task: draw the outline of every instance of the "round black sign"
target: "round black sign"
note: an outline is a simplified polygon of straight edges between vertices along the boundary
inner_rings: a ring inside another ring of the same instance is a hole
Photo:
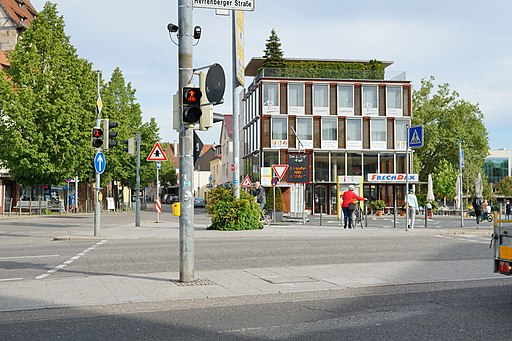
[[[214,104],[218,104],[222,102],[225,89],[225,74],[223,69],[220,64],[216,64],[209,68],[206,78],[206,95],[210,103]]]

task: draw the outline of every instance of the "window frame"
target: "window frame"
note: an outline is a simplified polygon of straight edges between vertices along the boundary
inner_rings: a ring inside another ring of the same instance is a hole
[[[386,115],[392,117],[398,117],[403,116],[403,86],[401,85],[386,85]],[[391,107],[388,105],[392,102],[389,99],[389,90],[391,89],[395,89],[398,88],[399,90],[398,92],[400,96],[400,98],[399,102],[400,106],[399,108]]]
[[[271,125],[271,135],[270,133],[271,141],[271,148],[273,149],[277,149],[288,148],[288,117],[286,116],[281,116],[275,115],[271,117],[270,127]],[[285,121],[284,130],[285,134],[285,138],[283,139],[275,139],[274,136],[274,122],[277,120],[283,120]]]
[[[325,117],[321,119],[321,149],[338,149],[338,121],[337,117]],[[324,129],[327,122],[330,122],[331,125],[333,121],[334,123],[334,127],[336,132],[335,135],[335,139],[333,140],[328,140],[324,139]]]
[[[394,149],[398,151],[406,151],[407,147],[407,124],[411,125],[410,124],[410,120],[408,119],[395,119],[394,122]],[[398,126],[399,128],[398,123],[403,124],[405,130],[406,131],[402,134],[405,135],[405,140],[399,140],[398,135],[399,135]]]
[[[278,82],[263,82],[262,85],[263,89],[262,90],[262,110],[263,114],[279,113],[280,89],[280,83]],[[276,97],[277,101],[277,106],[274,102],[270,106],[270,103],[267,104],[268,100],[265,96],[267,96],[266,89],[266,88],[271,86],[274,87],[274,85],[277,89]]]
[[[337,114],[340,116],[354,116],[355,112],[354,107],[355,95],[354,86],[353,84],[339,83],[337,86]],[[352,106],[350,107],[344,107],[340,106],[340,88],[351,88],[352,92]]]
[[[313,121],[313,117],[297,117],[296,120],[296,131],[298,135],[300,130],[298,127],[298,124],[299,120],[302,121],[308,120],[310,122],[311,132],[311,140],[306,140],[300,139],[302,146],[300,149],[313,149],[314,137]],[[299,147],[299,142],[296,136],[296,145],[298,149]]]
[[[377,84],[365,84],[361,86],[361,105],[362,115],[365,116],[378,116],[379,112],[379,88]],[[365,106],[364,100],[365,96],[365,88],[374,88],[375,90],[375,107],[373,107],[373,102],[371,107]]]
[[[346,120],[345,129],[346,149],[349,150],[362,150],[363,142],[363,123],[361,118],[354,117],[356,118],[347,118]],[[349,140],[349,130],[350,126],[349,122],[359,122],[359,133],[360,139],[358,140]]]
[[[329,104],[330,98],[329,83],[314,83],[312,86],[312,99],[313,115],[329,115]],[[316,103],[315,88],[319,87],[325,87],[326,89],[326,104],[325,108],[324,106],[320,107],[315,105]]]
[[[288,114],[295,115],[304,115],[305,113],[305,83],[291,82],[287,84],[288,95],[287,93],[288,99]],[[290,86],[300,86],[301,88],[302,94],[301,92],[302,100],[302,104],[297,106],[294,106],[290,105]]]
[[[373,150],[386,150],[387,148],[387,120],[384,118],[374,118],[370,119],[370,149]],[[375,126],[378,122],[383,125],[384,131],[384,140],[374,140],[374,138],[373,134]]]

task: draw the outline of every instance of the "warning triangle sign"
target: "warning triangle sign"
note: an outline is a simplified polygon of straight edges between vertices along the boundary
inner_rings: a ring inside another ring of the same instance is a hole
[[[147,161],[166,161],[168,160],[166,156],[158,142],[154,144],[154,146],[147,158]]]
[[[420,139],[417,131],[415,130],[414,130],[410,143],[411,144],[421,144],[421,140]]]
[[[290,165],[273,165],[272,167],[277,177],[281,180],[286,172],[289,166]]]
[[[240,186],[243,187],[249,188],[252,187],[252,183],[248,175],[246,175],[246,176],[242,182]]]

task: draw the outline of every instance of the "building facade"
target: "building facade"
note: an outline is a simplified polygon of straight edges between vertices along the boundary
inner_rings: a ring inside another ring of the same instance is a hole
[[[489,155],[485,158],[484,165],[484,173],[487,179],[490,184],[494,184],[498,182],[504,178],[511,175],[512,157],[512,153],[504,148],[499,150],[490,150]]]
[[[401,206],[405,188],[404,183],[379,180],[386,178],[375,174],[406,174],[407,126],[411,125],[412,111],[412,86],[403,78],[385,80],[384,70],[392,62],[380,62],[381,69],[372,70],[373,61],[327,60],[292,60],[302,64],[302,69],[276,69],[262,68],[263,58],[253,58],[246,67],[246,75],[255,78],[246,92],[242,103],[243,113],[241,121],[243,140],[241,155],[243,159],[243,173],[248,174],[253,182],[262,178],[261,170],[280,164],[289,164],[290,155],[303,154],[307,156],[307,181],[303,194],[298,192],[296,185],[286,176],[279,182],[288,213],[294,211],[294,204],[302,195],[307,210],[335,214],[339,211],[339,193],[347,188],[350,183],[354,183],[365,197],[371,200],[383,199],[388,207]],[[307,63],[313,63],[323,72],[312,72]],[[346,68],[331,69],[341,65]]]

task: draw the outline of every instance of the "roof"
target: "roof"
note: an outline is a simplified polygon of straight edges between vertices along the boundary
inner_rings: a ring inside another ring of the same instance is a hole
[[[303,62],[338,63],[356,63],[369,64],[371,60],[355,60],[333,59],[325,59],[303,58],[284,58],[285,61]],[[259,70],[262,66],[262,65],[266,58],[260,57],[253,57],[246,66],[245,71],[245,76],[254,77],[258,75]],[[385,68],[393,64],[393,61],[380,61]]]
[[[25,28],[29,26],[33,19],[37,16],[37,12],[29,0],[0,0],[0,5],[4,10],[6,14],[18,27]]]
[[[222,129],[226,129],[227,135],[230,139],[233,135],[233,118],[232,114],[224,114],[224,119],[222,127]]]

